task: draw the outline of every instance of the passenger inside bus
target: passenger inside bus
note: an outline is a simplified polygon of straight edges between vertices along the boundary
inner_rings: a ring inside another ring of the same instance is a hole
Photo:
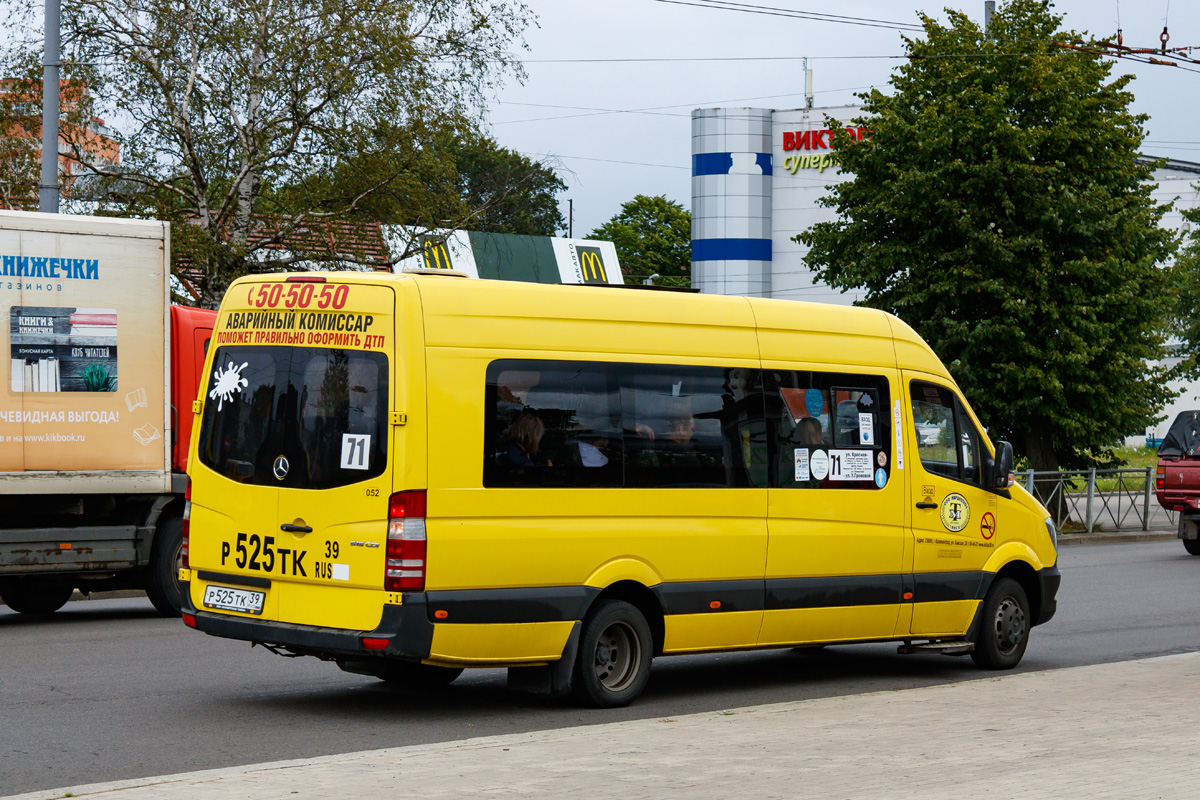
[[[537,459],[541,442],[545,432],[545,426],[534,410],[526,409],[519,413],[504,435],[508,445],[502,456],[502,462],[510,466],[523,467],[532,467],[540,463],[553,466],[548,460],[540,462]]]

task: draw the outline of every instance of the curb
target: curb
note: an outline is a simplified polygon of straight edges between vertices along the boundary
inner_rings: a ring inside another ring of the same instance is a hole
[[[1152,531],[1106,532],[1059,534],[1058,539],[1059,546],[1069,546],[1166,541],[1178,539],[1177,531]]]

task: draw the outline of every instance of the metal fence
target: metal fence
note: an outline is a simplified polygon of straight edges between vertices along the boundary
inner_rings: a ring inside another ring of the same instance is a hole
[[[1176,526],[1176,513],[1160,507],[1154,494],[1155,467],[1149,466],[1143,469],[1094,469],[1071,471],[1040,471],[1028,470],[1019,474],[1019,480],[1057,519],[1059,526],[1069,520],[1081,525],[1089,534],[1099,528],[1110,530],[1131,529],[1149,530],[1150,526]]]

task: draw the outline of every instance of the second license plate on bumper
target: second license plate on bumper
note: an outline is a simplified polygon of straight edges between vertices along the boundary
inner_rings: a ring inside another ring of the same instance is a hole
[[[208,585],[205,591],[203,603],[206,607],[215,609],[235,611],[243,613],[258,614],[262,613],[265,594],[260,592],[214,585]]]

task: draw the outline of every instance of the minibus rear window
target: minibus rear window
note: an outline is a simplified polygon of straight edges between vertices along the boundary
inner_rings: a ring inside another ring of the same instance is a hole
[[[388,362],[382,353],[312,347],[252,347],[219,347],[214,357],[200,433],[199,456],[202,463],[232,480],[245,483],[312,489],[333,488],[377,477],[386,467],[387,450]]]

